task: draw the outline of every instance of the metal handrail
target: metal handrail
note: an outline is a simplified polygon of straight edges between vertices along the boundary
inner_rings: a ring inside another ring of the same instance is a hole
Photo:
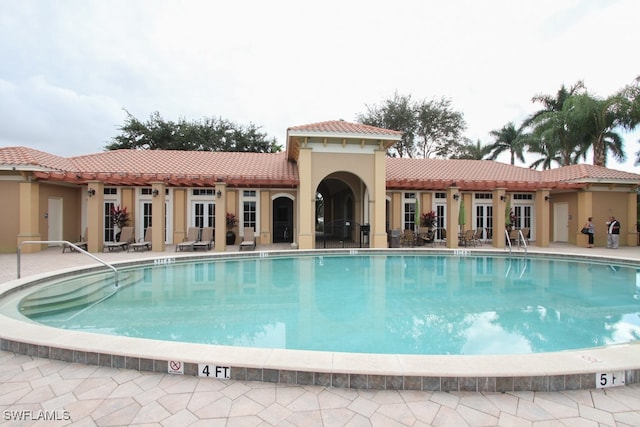
[[[511,257],[512,249],[511,241],[509,233],[507,229],[504,230],[504,231],[506,238],[506,242],[508,243],[509,251]]]
[[[525,254],[528,254],[528,249],[527,244],[521,229],[518,229],[518,248],[520,248],[521,241],[525,250]],[[512,246],[510,237],[510,233],[505,228],[506,243],[507,241],[509,249],[510,255],[511,255],[512,250]]]
[[[67,245],[77,251],[85,254],[92,258],[98,262],[113,270],[114,274],[115,282],[115,286],[118,287],[119,279],[118,274],[119,276],[118,270],[112,265],[102,260],[71,242],[67,241],[23,241],[18,245],[17,252],[17,278],[20,279],[21,277],[21,248],[23,244],[62,244]]]

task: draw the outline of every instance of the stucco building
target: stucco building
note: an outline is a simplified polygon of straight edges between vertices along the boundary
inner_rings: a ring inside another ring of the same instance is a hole
[[[137,240],[153,224],[152,251],[160,251],[183,240],[189,227],[215,227],[215,251],[224,251],[227,245],[239,243],[245,227],[252,227],[258,244],[291,243],[294,248],[309,249],[325,245],[327,236],[343,243],[351,240],[375,248],[387,247],[389,230],[415,229],[422,213],[433,211],[448,236],[456,236],[461,228],[482,230],[482,238],[498,248],[505,246],[504,231],[513,216],[514,227],[529,229],[531,241],[542,247],[554,241],[586,246],[586,237],[578,232],[589,216],[595,218],[597,247],[606,245],[605,220],[612,214],[622,222],[621,245],[636,245],[637,187],[640,182],[638,174],[584,164],[539,171],[492,161],[388,158],[385,150],[401,139],[399,132],[341,121],[331,121],[287,128],[286,151],[279,153],[202,152],[118,150],[67,158],[24,147],[0,147],[0,192],[3,202],[0,206],[0,252],[15,252],[18,243],[29,240],[76,240],[86,232],[89,252],[101,252],[105,241],[112,241],[117,231],[109,221],[112,207],[127,207]],[[235,241],[227,243],[226,213],[236,215]],[[459,240],[450,237],[441,243],[455,249]],[[38,251],[42,246],[31,245],[23,251]],[[370,231],[363,237],[363,226]]]

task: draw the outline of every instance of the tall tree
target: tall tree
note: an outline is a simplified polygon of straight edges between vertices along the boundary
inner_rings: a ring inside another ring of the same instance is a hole
[[[221,118],[205,118],[199,121],[188,122],[182,118],[177,122],[163,120],[158,111],[154,112],[146,122],[142,122],[126,111],[127,117],[123,126],[119,129],[121,133],[113,138],[111,143],[106,146],[106,150],[127,149],[206,151],[277,152],[282,151],[275,138],[270,139],[254,125],[242,126]]]
[[[570,120],[567,101],[571,96],[584,91],[584,83],[580,80],[568,90],[563,84],[555,96],[548,95],[538,95],[533,97],[531,101],[542,103],[544,108],[535,113],[524,122],[522,126],[529,126],[533,129],[528,145],[529,151],[540,154],[542,158],[533,162],[529,167],[534,168],[541,166],[546,169],[552,167],[553,162],[557,162],[562,166],[577,163],[577,159],[584,154],[583,146],[584,136],[583,132]]]
[[[395,91],[393,98],[384,100],[380,106],[373,105],[373,106],[366,105],[367,111],[365,114],[358,114],[357,119],[360,123],[381,128],[400,131],[403,133],[401,141],[397,142],[388,152],[388,155],[402,157],[415,157],[415,143],[414,139],[416,126],[413,102],[410,95],[400,95]]]
[[[516,128],[512,122],[510,122],[498,130],[491,130],[490,135],[495,138],[495,142],[489,146],[490,150],[490,160],[496,160],[499,155],[507,151],[510,153],[510,164],[514,166],[516,157],[521,163],[525,162],[524,154],[527,138],[523,126]]]
[[[567,115],[572,127],[580,132],[584,133],[582,143],[578,151],[584,158],[590,148],[593,152],[593,165],[606,166],[609,152],[619,162],[625,160],[622,137],[614,129],[622,127],[624,118],[619,114],[622,98],[617,94],[603,100],[585,92],[571,96],[567,99],[565,107]]]
[[[446,157],[456,149],[455,145],[460,143],[462,132],[467,128],[462,114],[451,109],[451,101],[444,98],[437,100],[413,102],[410,95],[400,95],[396,92],[392,98],[385,100],[378,106],[366,106],[368,111],[364,114],[358,114],[357,119],[360,123],[403,132],[402,140],[394,145],[387,153],[392,156],[407,157]]]
[[[448,157],[455,152],[456,144],[460,144],[462,133],[466,128],[466,123],[464,119],[463,114],[452,109],[451,100],[444,98],[437,100],[423,101],[416,106],[416,113],[417,127],[416,134],[418,138],[418,148],[423,158],[435,157]]]

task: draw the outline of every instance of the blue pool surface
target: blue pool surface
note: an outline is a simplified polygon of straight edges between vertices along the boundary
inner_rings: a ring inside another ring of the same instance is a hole
[[[635,267],[595,262],[500,256],[466,256],[422,254],[357,255],[321,255],[216,259],[141,266],[124,270],[122,284],[116,289],[110,281],[110,273],[98,273],[51,285],[26,297],[21,304],[33,320],[53,327],[97,333],[163,340],[250,347],[366,353],[443,355],[516,354],[550,352],[624,343],[640,339],[640,275]],[[86,289],[92,296],[77,298],[78,289]],[[64,298],[72,289],[76,303],[70,303]],[[33,304],[44,296],[48,298],[46,304]]]

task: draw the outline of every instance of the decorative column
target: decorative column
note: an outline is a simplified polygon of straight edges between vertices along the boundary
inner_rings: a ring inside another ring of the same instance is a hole
[[[548,189],[536,190],[535,202],[536,210],[536,232],[535,234],[536,246],[541,247],[548,247],[550,242],[550,213],[552,206],[552,201]],[[588,212],[591,212],[591,207],[589,207]],[[589,217],[590,213],[585,219]]]
[[[446,244],[448,248],[458,248],[458,217],[460,205],[459,202],[460,195],[458,187],[452,187],[454,186],[448,188],[446,193],[447,199],[446,234],[447,232]]]
[[[309,148],[300,148],[298,160],[299,185],[298,210],[298,243],[300,249],[313,249],[315,245],[315,231],[314,227],[315,211],[315,188],[313,188],[312,175],[312,165],[311,156],[312,150]]]
[[[498,248],[504,248],[506,243],[505,231],[506,223],[506,210],[507,196],[504,188],[496,188],[492,193],[493,221],[492,242],[492,246]]]
[[[100,252],[103,250],[104,242],[103,234],[104,228],[104,184],[100,181],[89,181],[88,183],[87,220],[87,234],[88,252]]]
[[[166,216],[165,207],[166,199],[165,201],[166,186],[164,182],[152,182],[152,197],[153,195],[152,204],[152,251],[157,252],[165,252],[165,234]]]
[[[627,194],[627,224],[623,224],[621,232],[621,243],[630,246],[638,246],[638,236],[636,220],[637,222],[637,195],[635,191],[632,191]]]
[[[228,196],[226,183],[220,182],[215,184],[215,226],[214,247],[216,252],[226,252],[226,222],[227,202]]]
[[[27,181],[19,183],[19,232],[17,238],[17,244],[26,241],[40,241],[42,238],[39,228],[40,205],[39,200],[39,183],[31,180],[31,175],[28,175]],[[39,252],[41,249],[41,245],[33,244],[22,245],[21,252],[26,253]]]
[[[374,187],[371,193],[370,204],[371,214],[370,247],[375,248],[386,248],[388,245],[387,240],[387,236],[385,228],[386,204],[386,151],[380,150],[374,151]]]

